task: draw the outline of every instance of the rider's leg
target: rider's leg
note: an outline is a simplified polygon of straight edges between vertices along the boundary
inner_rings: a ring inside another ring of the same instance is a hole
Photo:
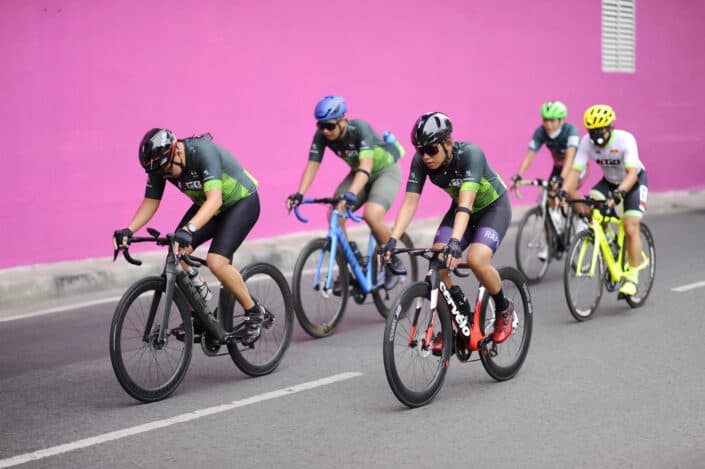
[[[638,271],[636,268],[640,266],[642,262],[642,252],[643,248],[640,233],[640,226],[646,205],[648,189],[648,181],[646,173],[643,169],[638,176],[637,183],[625,194],[624,201],[624,210],[622,221],[626,236],[625,246],[629,268],[625,273],[625,282],[620,289],[620,293],[627,295],[633,295],[637,293],[638,277]]]
[[[252,298],[240,273],[231,263],[231,259],[255,224],[260,214],[259,194],[255,193],[239,201],[216,216],[217,222],[207,258],[207,264],[209,268],[227,290],[232,293],[245,310],[245,332],[249,341],[256,339],[259,335],[264,312],[261,306]]]
[[[384,218],[386,211],[385,207],[377,203],[369,201],[365,206],[363,217],[370,228],[378,244],[385,244],[391,236],[391,229],[385,221]]]
[[[637,216],[623,216],[623,223],[626,236],[626,249],[628,256],[629,266],[636,269],[641,263],[642,244],[640,234],[640,224],[641,218]]]
[[[630,267],[638,267],[642,261],[641,255],[643,248],[640,235],[640,224],[643,217],[646,206],[648,187],[648,180],[645,169],[639,173],[637,182],[625,195],[623,204],[624,210],[623,219],[623,223],[626,236],[626,250],[628,254],[628,259]]]

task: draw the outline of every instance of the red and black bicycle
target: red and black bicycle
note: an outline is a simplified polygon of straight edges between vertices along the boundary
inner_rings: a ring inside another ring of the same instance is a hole
[[[532,329],[532,303],[526,279],[519,271],[511,267],[498,268],[505,296],[514,304],[512,335],[499,345],[492,340],[495,315],[494,302],[484,286],[479,287],[473,310],[464,310],[439,277],[439,270],[446,267],[439,257],[443,250],[430,248],[408,249],[394,249],[395,254],[407,253],[413,256],[422,256],[431,262],[425,280],[413,283],[404,289],[391,306],[384,333],[383,354],[386,377],[395,396],[404,404],[410,407],[418,407],[429,403],[441,389],[452,354],[461,362],[470,361],[473,351],[478,352],[479,358],[488,374],[498,381],[508,380],[516,375],[525,360],[530,344]],[[469,266],[461,263],[454,272],[458,276],[465,277],[470,274],[461,272]]]

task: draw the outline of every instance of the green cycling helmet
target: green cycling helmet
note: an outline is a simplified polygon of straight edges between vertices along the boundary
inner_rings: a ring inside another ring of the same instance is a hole
[[[564,119],[567,115],[567,107],[562,102],[558,101],[550,101],[543,104],[541,108],[541,115],[543,119]]]

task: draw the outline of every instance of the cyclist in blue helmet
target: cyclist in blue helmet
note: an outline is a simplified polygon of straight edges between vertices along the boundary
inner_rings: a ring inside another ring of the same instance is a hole
[[[401,170],[397,162],[406,152],[391,134],[386,133],[383,139],[366,121],[359,119],[348,119],[346,115],[348,110],[345,100],[340,96],[325,96],[315,105],[314,114],[317,127],[309,152],[308,162],[301,177],[297,192],[289,196],[286,201],[286,207],[290,210],[301,202],[304,194],[312,184],[322,161],[325,149],[328,148],[346,163],[351,169],[335,190],[335,196],[341,198],[340,210],[347,206],[356,211],[365,203],[363,218],[369,226],[379,245],[386,244],[389,240],[391,233],[389,226],[384,222],[384,216],[391,206],[401,186]],[[396,259],[393,266],[401,273],[406,269],[400,259]],[[389,285],[395,280],[391,273],[387,279]]]

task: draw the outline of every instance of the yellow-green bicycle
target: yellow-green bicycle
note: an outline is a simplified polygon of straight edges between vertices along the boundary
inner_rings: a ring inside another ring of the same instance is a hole
[[[583,203],[591,209],[591,219],[589,227],[576,235],[571,242],[565,262],[564,273],[564,290],[569,309],[576,320],[584,321],[590,318],[599,305],[604,286],[609,292],[615,291],[625,281],[625,270],[629,269],[625,251],[625,234],[621,220],[614,210],[607,207],[607,200],[585,199],[568,199],[568,203]],[[620,293],[618,298],[625,299],[632,308],[641,307],[647,298],[653,285],[656,261],[654,240],[647,225],[640,223],[640,234],[642,245],[641,262],[637,268],[639,281],[636,295],[626,296]]]

